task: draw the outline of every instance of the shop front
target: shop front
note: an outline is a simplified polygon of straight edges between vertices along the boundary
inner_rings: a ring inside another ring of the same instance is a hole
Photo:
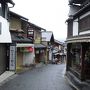
[[[67,46],[67,69],[66,67],[67,71],[68,73],[68,71],[74,75],[79,79],[83,81],[83,80],[87,80],[90,79],[90,43],[88,42],[76,42],[72,43],[68,43]]]
[[[41,44],[35,44],[35,62],[36,64],[41,62],[44,63],[46,62],[46,46],[45,46]]]
[[[34,58],[35,60],[34,49],[34,45],[32,44],[19,44],[19,43],[16,45],[17,49],[17,53],[16,58],[17,56],[16,61],[16,70],[18,70],[22,69],[26,67],[29,67],[33,64],[35,64]]]
[[[35,58],[34,51],[34,44],[32,44],[32,40],[27,38],[25,36],[24,37],[22,32],[19,32],[11,30],[12,44],[10,46],[10,61],[9,66],[10,64],[9,69],[15,71],[23,70],[25,66],[26,67],[27,67],[34,63],[34,56]]]

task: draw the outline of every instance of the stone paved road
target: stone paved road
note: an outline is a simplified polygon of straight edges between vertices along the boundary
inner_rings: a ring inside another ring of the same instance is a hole
[[[25,72],[20,74],[14,78],[8,81],[4,84],[1,86],[0,85],[0,90],[74,90],[74,89],[70,87],[68,83],[64,77],[65,68],[65,64],[61,64],[57,65],[53,64],[54,65],[48,64],[50,65],[46,65],[42,67],[39,67],[30,71]]]

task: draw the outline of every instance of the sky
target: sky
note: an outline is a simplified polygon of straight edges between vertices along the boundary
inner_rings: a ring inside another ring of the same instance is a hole
[[[65,22],[68,17],[68,8],[69,10],[68,4],[68,0],[13,0],[13,1],[15,4],[15,6],[10,10],[16,13],[29,19],[30,22],[35,24],[47,30],[48,31],[52,31],[55,39],[61,41],[65,41],[67,36],[67,24]]]

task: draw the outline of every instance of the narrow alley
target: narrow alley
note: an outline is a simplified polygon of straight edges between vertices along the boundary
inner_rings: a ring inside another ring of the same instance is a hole
[[[59,65],[53,64],[47,64],[49,65],[44,65],[44,66],[33,69],[29,71],[24,72],[19,74],[15,77],[12,79],[7,81],[7,82],[0,86],[0,90],[74,90],[68,83],[64,76],[65,72],[65,64],[57,64]]]

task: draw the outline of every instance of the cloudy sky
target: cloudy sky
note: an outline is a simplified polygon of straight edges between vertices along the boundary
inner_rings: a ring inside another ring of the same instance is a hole
[[[14,9],[13,7],[11,10],[29,19],[29,21],[41,27],[46,29],[48,31],[53,31],[53,32],[55,39],[60,40],[58,41],[62,41],[66,39],[67,33],[67,25],[65,23],[66,18],[67,20],[68,12],[68,8],[69,10],[68,4],[68,0],[13,0],[15,3]]]

